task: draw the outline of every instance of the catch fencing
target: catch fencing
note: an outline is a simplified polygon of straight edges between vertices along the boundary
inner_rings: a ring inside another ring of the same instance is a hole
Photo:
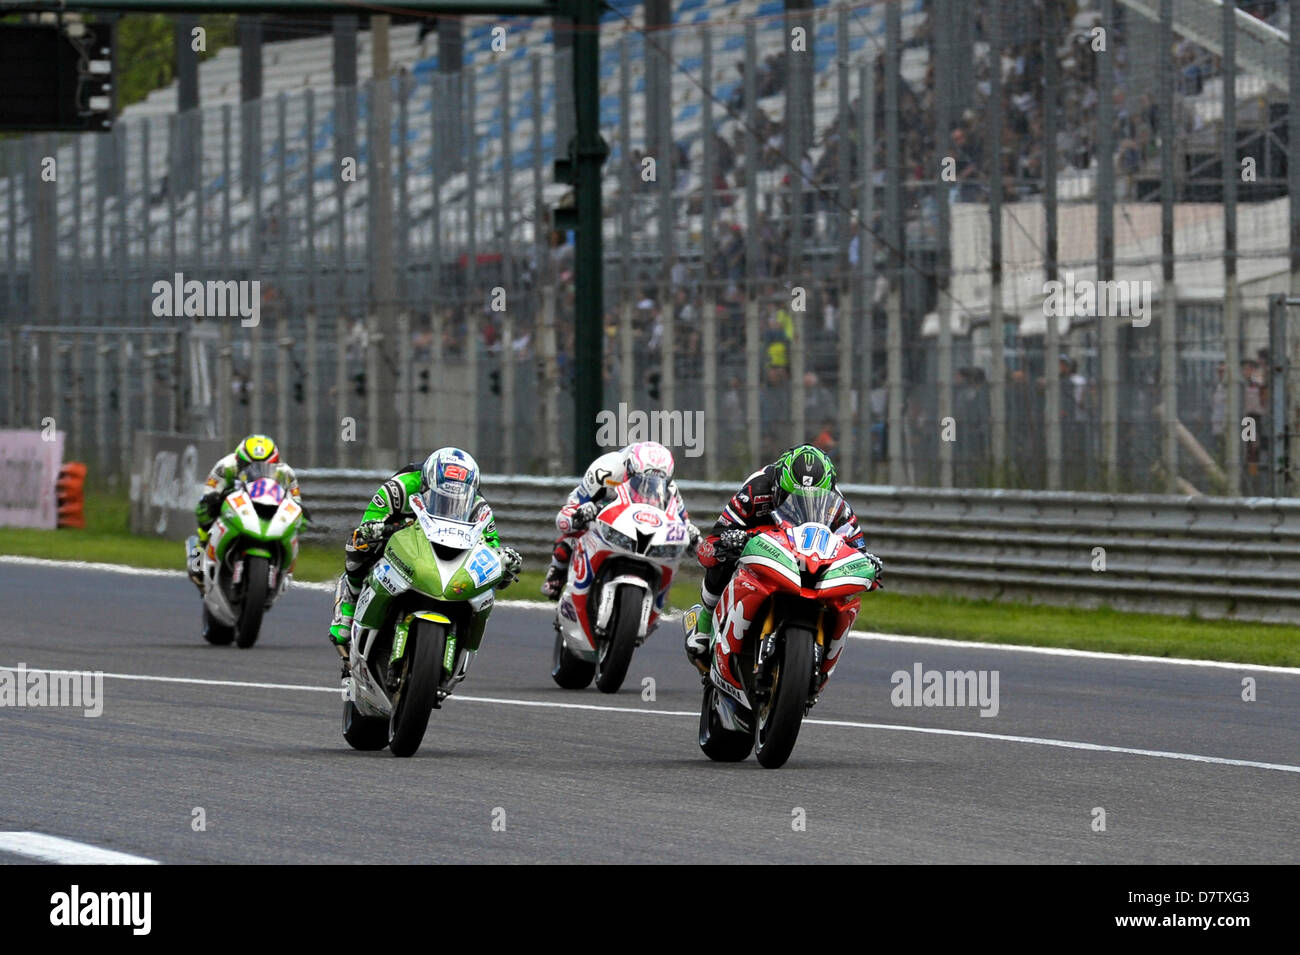
[[[614,445],[635,434],[634,413],[668,412],[666,442],[704,479],[739,477],[789,444],[810,440],[833,452],[846,479],[887,485],[1284,495],[1300,451],[1300,428],[1271,422],[1274,395],[1293,388],[1299,333],[1283,355],[1270,350],[1268,295],[1300,292],[1300,209],[1291,202],[1300,162],[1288,162],[1288,114],[1298,59],[1289,52],[1289,5],[1256,0],[891,0],[786,10],[779,0],[682,0],[668,28],[646,30],[643,7],[615,3],[601,27],[601,128],[612,150],[605,168],[605,356],[601,369],[574,367],[572,237],[551,231],[548,211],[566,198],[551,169],[572,128],[571,57],[547,22],[512,19],[498,51],[491,19],[465,18],[467,65],[450,73],[414,24],[393,29],[391,79],[332,88],[329,36],[268,45],[265,98],[237,103],[239,59],[231,48],[200,67],[201,109],[178,115],[174,89],[158,91],[103,136],[29,136],[0,143],[0,309],[11,360],[0,363],[1,424],[28,428],[55,416],[74,456],[125,477],[131,429],[174,430],[232,443],[250,429],[274,432],[292,462],[313,467],[379,466],[455,442],[496,472],[554,474],[571,468],[573,376],[600,376]],[[232,283],[258,321],[173,314],[188,281]],[[57,158],[57,182],[43,180],[44,158]]]
[[[989,490],[958,490],[845,485],[841,489],[856,511],[869,547],[884,561],[886,588],[923,598],[938,594],[1050,604],[1275,622],[1300,622],[1300,501],[1285,500]],[[543,569],[556,536],[554,517],[578,479],[485,475],[482,491],[493,508],[502,540],[525,555],[527,569]],[[304,500],[314,516],[307,539],[340,546],[388,471],[308,470],[299,473]],[[706,530],[736,487],[722,483],[680,481],[679,486],[694,521]]]

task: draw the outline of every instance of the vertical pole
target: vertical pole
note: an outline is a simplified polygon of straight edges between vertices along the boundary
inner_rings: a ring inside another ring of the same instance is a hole
[[[503,314],[499,350],[500,359],[502,452],[501,457],[501,470],[508,474],[516,473],[515,450],[516,418],[515,412],[514,311],[517,298],[515,256],[514,245],[513,156],[509,148],[502,151],[502,233],[503,259],[502,282],[507,298]],[[503,136],[506,143],[513,143],[512,127],[513,123],[512,108],[513,96],[510,62],[502,63],[500,101]]]
[[[836,312],[836,331],[838,343],[837,394],[838,412],[836,426],[838,439],[837,456],[846,478],[861,481],[861,475],[854,468],[856,458],[854,421],[855,369],[865,356],[855,346],[854,327],[857,314],[855,289],[859,286],[849,266],[849,249],[853,228],[850,153],[850,81],[848,9],[843,4],[837,9],[836,40],[837,102],[838,136],[836,141],[838,186],[836,220],[837,255],[835,284],[838,289],[838,306]],[[869,367],[870,357],[868,352],[864,358]],[[819,428],[822,422],[813,422],[814,428]],[[859,239],[860,253],[864,243]]]
[[[1160,130],[1162,289],[1160,325],[1161,459],[1165,477],[1165,492],[1172,494],[1178,491],[1178,449],[1176,427],[1178,423],[1177,388],[1177,294],[1175,282],[1174,239],[1174,175],[1173,72],[1172,53],[1173,31],[1173,0],[1160,0],[1159,115]],[[1232,90],[1225,89],[1225,98],[1232,98]]]
[[[875,59],[861,67],[859,72],[860,108],[859,112],[860,174],[859,274],[856,319],[862,364],[858,422],[861,438],[859,442],[861,466],[858,480],[869,483],[874,482],[873,413],[871,398],[874,387],[874,306],[876,285],[874,216],[875,104]]]
[[[575,263],[576,294],[575,313],[575,427],[574,466],[581,469],[598,454],[596,417],[602,403],[603,291],[601,169],[607,151],[599,132],[599,58],[598,27],[600,15],[600,0],[575,0],[574,72],[575,134],[575,197],[579,222]]]
[[[619,314],[620,380],[620,400],[628,407],[632,407],[636,399],[633,315],[639,287],[632,255],[632,225],[640,179],[640,168],[633,169],[630,127],[631,102],[630,57],[631,32],[625,32],[620,39],[619,94],[620,180],[620,211],[621,275],[622,283]]]
[[[1290,247],[1290,297],[1300,296],[1300,203],[1294,200],[1300,196],[1300,143],[1290,142],[1288,146],[1288,195],[1293,198],[1289,205]],[[1300,397],[1300,378],[1295,377],[1300,371],[1300,358],[1287,355],[1286,359],[1286,377],[1278,380],[1284,382],[1288,400],[1285,406],[1285,429],[1290,445],[1286,451],[1288,459],[1300,459],[1300,422],[1296,421],[1298,411],[1297,401]],[[1300,43],[1292,42],[1289,46],[1288,70],[1290,115],[1300,115]],[[1291,335],[1289,343],[1293,348],[1300,343],[1300,335]],[[1283,355],[1273,351],[1271,359],[1275,366]]]
[[[759,252],[758,239],[757,177],[758,161],[756,68],[745,70],[744,81],[745,135],[745,268],[746,290],[745,303],[746,413],[748,444],[748,461],[759,461],[763,450],[759,399],[761,387],[758,258]],[[758,64],[755,23],[750,20],[745,23],[746,63]]]
[[[1097,177],[1097,251],[1099,288],[1107,287],[1100,284],[1114,280],[1114,119],[1113,86],[1114,72],[1112,52],[1115,48],[1116,26],[1113,0],[1101,0],[1102,24],[1108,39],[1106,50],[1098,54],[1097,73],[1098,78],[1097,141],[1098,172]],[[1099,306],[1095,320],[1100,347],[1102,458],[1105,490],[1115,492],[1119,486],[1118,400],[1119,377],[1117,329],[1114,317],[1106,316]],[[1083,462],[1071,462],[1077,467]]]
[[[715,228],[715,165],[713,103],[708,84],[713,74],[712,31],[705,28],[701,35],[701,72],[706,82],[705,93],[702,97],[702,113],[703,167],[701,177],[703,188],[702,242],[703,280],[700,297],[701,322],[702,374],[700,385],[703,408],[703,436],[696,435],[700,445],[710,450],[704,463],[706,480],[715,480],[718,475],[722,446],[718,439],[717,390],[718,386],[717,351],[716,277],[713,273]],[[683,415],[694,415],[694,409],[685,408]]]
[[[901,158],[899,144],[899,101],[901,30],[901,17],[898,5],[891,2],[886,8],[885,93],[886,184],[884,230],[890,258],[890,288],[887,306],[887,379],[888,401],[887,450],[889,465],[889,482],[896,486],[905,484],[902,343],[902,294],[905,264],[901,195]]]
[[[378,353],[376,357],[377,373],[383,376],[396,373],[400,359],[396,320],[396,288],[394,258],[393,184],[391,163],[392,109],[389,31],[391,18],[385,14],[371,14],[372,59],[370,164],[373,175],[368,200],[373,210],[374,233],[370,239],[374,252],[374,292]],[[399,429],[397,414],[378,414],[378,404],[382,394],[377,377],[367,377],[367,400],[371,413],[370,427],[376,429],[371,445],[375,466],[388,466],[391,462],[379,456],[396,457]]]
[[[953,413],[953,356],[952,323],[954,309],[951,294],[950,203],[949,186],[934,169],[937,215],[936,258],[936,308],[938,324],[937,383],[937,415],[939,427],[944,427]],[[935,27],[937,50],[935,101],[935,144],[940,157],[946,157],[951,143],[951,83],[947,80],[954,66],[953,18],[956,14],[952,0],[937,0]],[[953,487],[954,441],[940,440],[937,445],[939,457],[939,484],[943,487]],[[970,422],[957,422],[957,439],[969,438]],[[996,153],[991,162],[996,167]]]
[[[1061,22],[1060,0],[1044,0],[1041,17],[1041,51],[1044,62],[1044,94],[1043,177],[1045,230],[1044,283],[1058,281],[1058,248],[1057,229],[1058,209],[1057,186],[1057,136],[1060,71],[1056,56],[1057,32]],[[1059,323],[1057,315],[1045,314],[1044,359],[1044,422],[1046,473],[1046,485],[1049,490],[1060,490],[1062,485],[1060,384],[1059,361]]]
[[[659,121],[655,136],[659,222],[660,256],[660,288],[659,301],[661,329],[660,408],[672,409],[676,408],[676,329],[671,271],[676,253],[674,192],[676,173],[676,148],[672,133],[673,116],[671,103],[672,81],[671,53],[672,35],[670,29],[660,28],[647,36],[647,59],[658,65],[653,74],[657,85],[648,89],[648,95],[654,98],[654,106],[647,102],[648,111]]]
[[[1287,496],[1290,487],[1289,458],[1287,443],[1288,431],[1286,413],[1288,404],[1286,387],[1277,384],[1287,382],[1288,366],[1288,296],[1276,295],[1270,299],[1269,317],[1270,393],[1270,479],[1269,483],[1270,495],[1275,498]]]
[[[106,358],[108,347],[104,333],[96,333],[94,337],[94,379],[96,400],[94,409],[96,453],[95,459],[98,471],[107,471],[109,464],[108,412],[109,392],[106,370]]]
[[[468,385],[464,412],[467,435],[477,436],[479,425],[478,409],[480,402],[479,346],[482,341],[482,329],[484,300],[478,285],[477,264],[480,221],[477,199],[479,176],[479,140],[477,128],[477,92],[474,72],[466,71],[462,80],[465,97],[465,129],[467,184],[467,239],[464,356]]]
[[[991,365],[989,397],[990,407],[990,430],[989,467],[992,486],[1005,486],[1007,425],[1006,404],[1005,317],[1003,311],[1003,246],[1002,229],[1003,173],[1002,164],[1004,128],[1001,64],[1003,44],[1003,7],[995,2],[984,7],[990,28],[991,63],[989,109],[991,148],[990,173],[991,285],[990,315]],[[1045,148],[1054,148],[1054,142],[1049,142]]]
[[[303,379],[303,390],[307,430],[306,459],[309,467],[321,467],[319,440],[319,422],[320,406],[325,394],[320,387],[318,336],[318,304],[316,290],[317,276],[315,254],[316,217],[315,203],[316,132],[314,91],[309,87],[304,93],[305,125],[304,213],[305,221],[304,249],[305,265],[305,294],[306,358]]]
[[[1224,199],[1224,264],[1225,282],[1223,310],[1224,376],[1219,386],[1224,389],[1223,460],[1228,482],[1227,495],[1235,497],[1241,495],[1241,444],[1240,439],[1241,397],[1240,353],[1241,329],[1237,267],[1237,180],[1239,169],[1236,151],[1236,124],[1237,118],[1235,97],[1236,67],[1236,0],[1223,0],[1222,68],[1224,96],[1221,132]]]

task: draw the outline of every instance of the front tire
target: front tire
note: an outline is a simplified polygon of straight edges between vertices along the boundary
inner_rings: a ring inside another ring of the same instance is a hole
[[[236,626],[236,645],[241,648],[250,648],[257,640],[268,594],[269,561],[265,557],[245,555],[245,583],[243,603]]]
[[[203,637],[210,644],[220,646],[227,646],[234,640],[235,632],[233,627],[226,626],[218,622],[205,604],[203,610]]]
[[[343,734],[346,741],[356,750],[371,751],[382,749],[388,745],[388,721],[381,717],[369,717],[361,714],[352,700],[345,700],[343,708]]]
[[[437,701],[437,695],[442,676],[442,664],[447,632],[444,625],[418,619],[412,625],[414,647],[407,662],[407,672],[389,722],[388,745],[394,756],[409,757],[417,751],[423,739],[432,710]]]
[[[744,761],[753,749],[754,739],[751,733],[728,729],[722,726],[715,711],[714,704],[715,696],[719,691],[710,683],[706,683],[701,708],[699,731],[699,744],[701,749],[711,760],[721,762],[737,762]]]
[[[807,707],[811,686],[815,637],[811,629],[788,625],[785,629],[781,659],[775,671],[775,683],[770,700],[757,712],[756,753],[758,761],[764,768],[775,769],[785,764],[794,748]]]
[[[561,634],[557,629],[553,654],[552,678],[557,685],[565,689],[583,689],[590,685],[594,677],[596,669],[596,663],[583,660],[568,650]]]
[[[615,599],[612,633],[599,647],[595,671],[596,685],[602,693],[617,693],[625,679],[636,643],[644,592],[633,586],[621,584]]]

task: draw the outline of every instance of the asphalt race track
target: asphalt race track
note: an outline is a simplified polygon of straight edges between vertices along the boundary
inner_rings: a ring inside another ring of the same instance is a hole
[[[459,694],[434,713],[421,750],[410,760],[351,750],[341,737],[337,658],[324,639],[331,598],[321,589],[291,591],[270,613],[255,648],[209,647],[199,637],[200,601],[184,575],[120,573],[0,561],[0,666],[104,671],[104,711],[97,719],[68,708],[0,708],[0,832],[36,832],[167,863],[717,862],[1300,863],[1300,671],[1145,662],[920,642],[855,639],[783,770],[709,763],[696,744],[699,681],[682,654],[679,627],[667,622],[637,653],[622,693],[560,691],[549,678],[552,633],[545,609],[501,606],[494,613],[484,648]],[[999,712],[982,718],[976,708],[894,707],[890,674],[921,662],[926,669],[998,671]],[[1257,702],[1241,700],[1245,676],[1257,679]],[[655,680],[655,700],[641,698],[645,677]],[[1097,806],[1105,811],[1105,832],[1092,829]],[[198,806],[207,820],[202,832],[190,824]],[[2,862],[31,861],[0,851]]]

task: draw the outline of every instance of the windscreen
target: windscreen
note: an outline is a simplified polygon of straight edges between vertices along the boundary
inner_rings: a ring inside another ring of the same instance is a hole
[[[837,492],[827,489],[813,488],[790,493],[774,513],[777,517],[796,526],[812,522],[830,526],[842,499]]]

